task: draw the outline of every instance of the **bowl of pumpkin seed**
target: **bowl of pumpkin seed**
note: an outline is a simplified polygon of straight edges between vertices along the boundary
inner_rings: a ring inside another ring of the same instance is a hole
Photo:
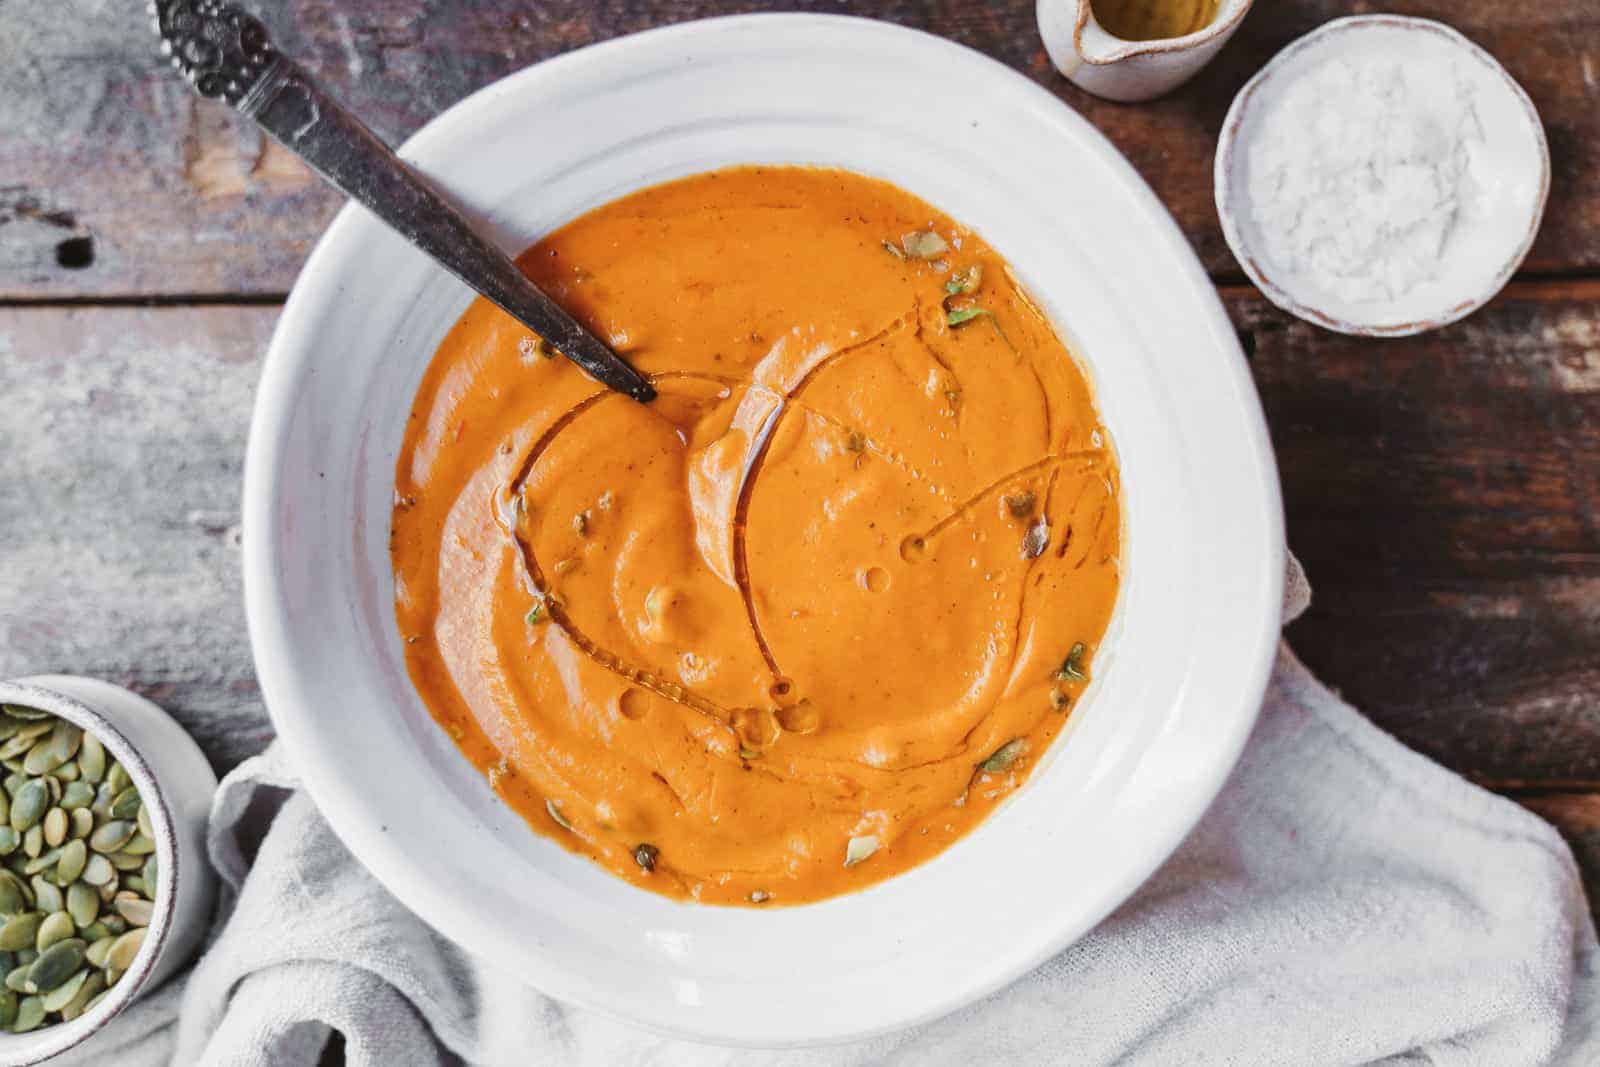
[[[0,683],[0,1020],[0,1065],[32,1064],[89,1042],[118,1013],[171,975],[197,948],[211,917],[216,882],[204,852],[204,822],[217,781],[194,741],[160,707],[129,691],[96,679],[51,675]]]

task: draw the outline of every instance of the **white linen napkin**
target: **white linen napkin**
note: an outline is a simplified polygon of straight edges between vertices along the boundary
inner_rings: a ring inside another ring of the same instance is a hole
[[[207,952],[186,978],[146,997],[68,1063],[291,1067],[315,1064],[331,1027],[343,1033],[352,1067],[431,1067],[449,1064],[751,1064],[791,1067],[870,1064],[1352,1064],[1376,1061],[1449,1065],[1600,1064],[1600,992],[1595,931],[1571,853],[1551,826],[1399,745],[1315,680],[1284,645],[1244,759],[1193,835],[1138,893],[1091,934],[1012,986],[939,1022],[858,1044],[799,1051],[729,1050],[665,1039],[546,998],[446,942],[394,900],[342,846],[302,792],[277,745],[231,772],[213,803],[212,859],[236,894]],[[276,803],[270,830],[251,856],[236,833],[248,810]],[[1309,596],[1297,566],[1291,566],[1285,619],[1302,611]]]

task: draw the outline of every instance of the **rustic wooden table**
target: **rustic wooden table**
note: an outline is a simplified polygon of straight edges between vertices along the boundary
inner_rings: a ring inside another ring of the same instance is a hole
[[[1075,91],[1050,70],[1035,29],[1033,0],[811,0],[792,7],[882,17],[953,38],[1014,66],[1087,116],[1128,155],[1176,216],[1221,290],[1254,368],[1282,468],[1291,540],[1317,589],[1313,610],[1289,632],[1304,660],[1376,721],[1422,752],[1549,817],[1565,831],[1600,889],[1600,4],[1587,0],[1508,4],[1495,0],[1266,0],[1210,69],[1169,99],[1139,107],[1107,104]],[[55,669],[104,676],[152,696],[184,721],[222,772],[267,744],[272,734],[253,675],[238,589],[239,482],[253,383],[280,304],[309,248],[340,204],[293,159],[185,88],[157,57],[141,4],[66,0],[47,5],[0,1],[0,516],[0,676]],[[1367,342],[1327,334],[1276,311],[1247,283],[1221,237],[1212,202],[1211,154],[1226,106],[1247,77],[1290,39],[1333,17],[1379,8],[1444,19],[1496,54],[1528,90],[1547,124],[1555,179],[1545,226],[1521,277],[1488,308],[1463,323],[1414,340]],[[297,0],[258,6],[283,49],[305,61],[391,141],[489,81],[557,52],[667,22],[766,7],[736,0]]]

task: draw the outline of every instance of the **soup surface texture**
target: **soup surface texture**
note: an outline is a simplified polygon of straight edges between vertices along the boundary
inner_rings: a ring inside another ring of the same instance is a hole
[[[437,721],[531,827],[635,884],[676,898],[768,906],[818,900],[878,881],[929,859],[970,830],[1021,783],[1070,716],[1116,602],[1120,529],[1117,468],[1084,375],[999,257],[976,235],[909,194],[880,181],[837,170],[753,166],[703,174],[638,192],[588,213],[539,242],[520,259],[528,274],[655,381],[661,396],[649,406],[604,391],[487,301],[474,302],[444,340],[422,381],[399,457],[392,543],[397,615],[414,684]]]

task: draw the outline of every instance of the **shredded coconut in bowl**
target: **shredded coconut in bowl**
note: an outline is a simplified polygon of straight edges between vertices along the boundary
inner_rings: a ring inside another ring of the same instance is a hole
[[[1453,63],[1427,63],[1412,71],[1391,58],[1348,56],[1325,62],[1279,95],[1263,118],[1249,153],[1249,193],[1268,256],[1276,267],[1306,277],[1325,291],[1352,302],[1392,300],[1437,277],[1456,230],[1482,217],[1484,132],[1473,103],[1474,92]]]
[[[1460,317],[1493,294],[1525,252],[1544,202],[1549,162],[1537,117],[1526,97],[1489,55],[1438,22],[1370,15],[1332,22],[1281,52],[1241,93],[1227,122],[1218,163],[1218,206],[1234,253],[1273,299],[1322,323],[1359,332],[1408,333]]]

